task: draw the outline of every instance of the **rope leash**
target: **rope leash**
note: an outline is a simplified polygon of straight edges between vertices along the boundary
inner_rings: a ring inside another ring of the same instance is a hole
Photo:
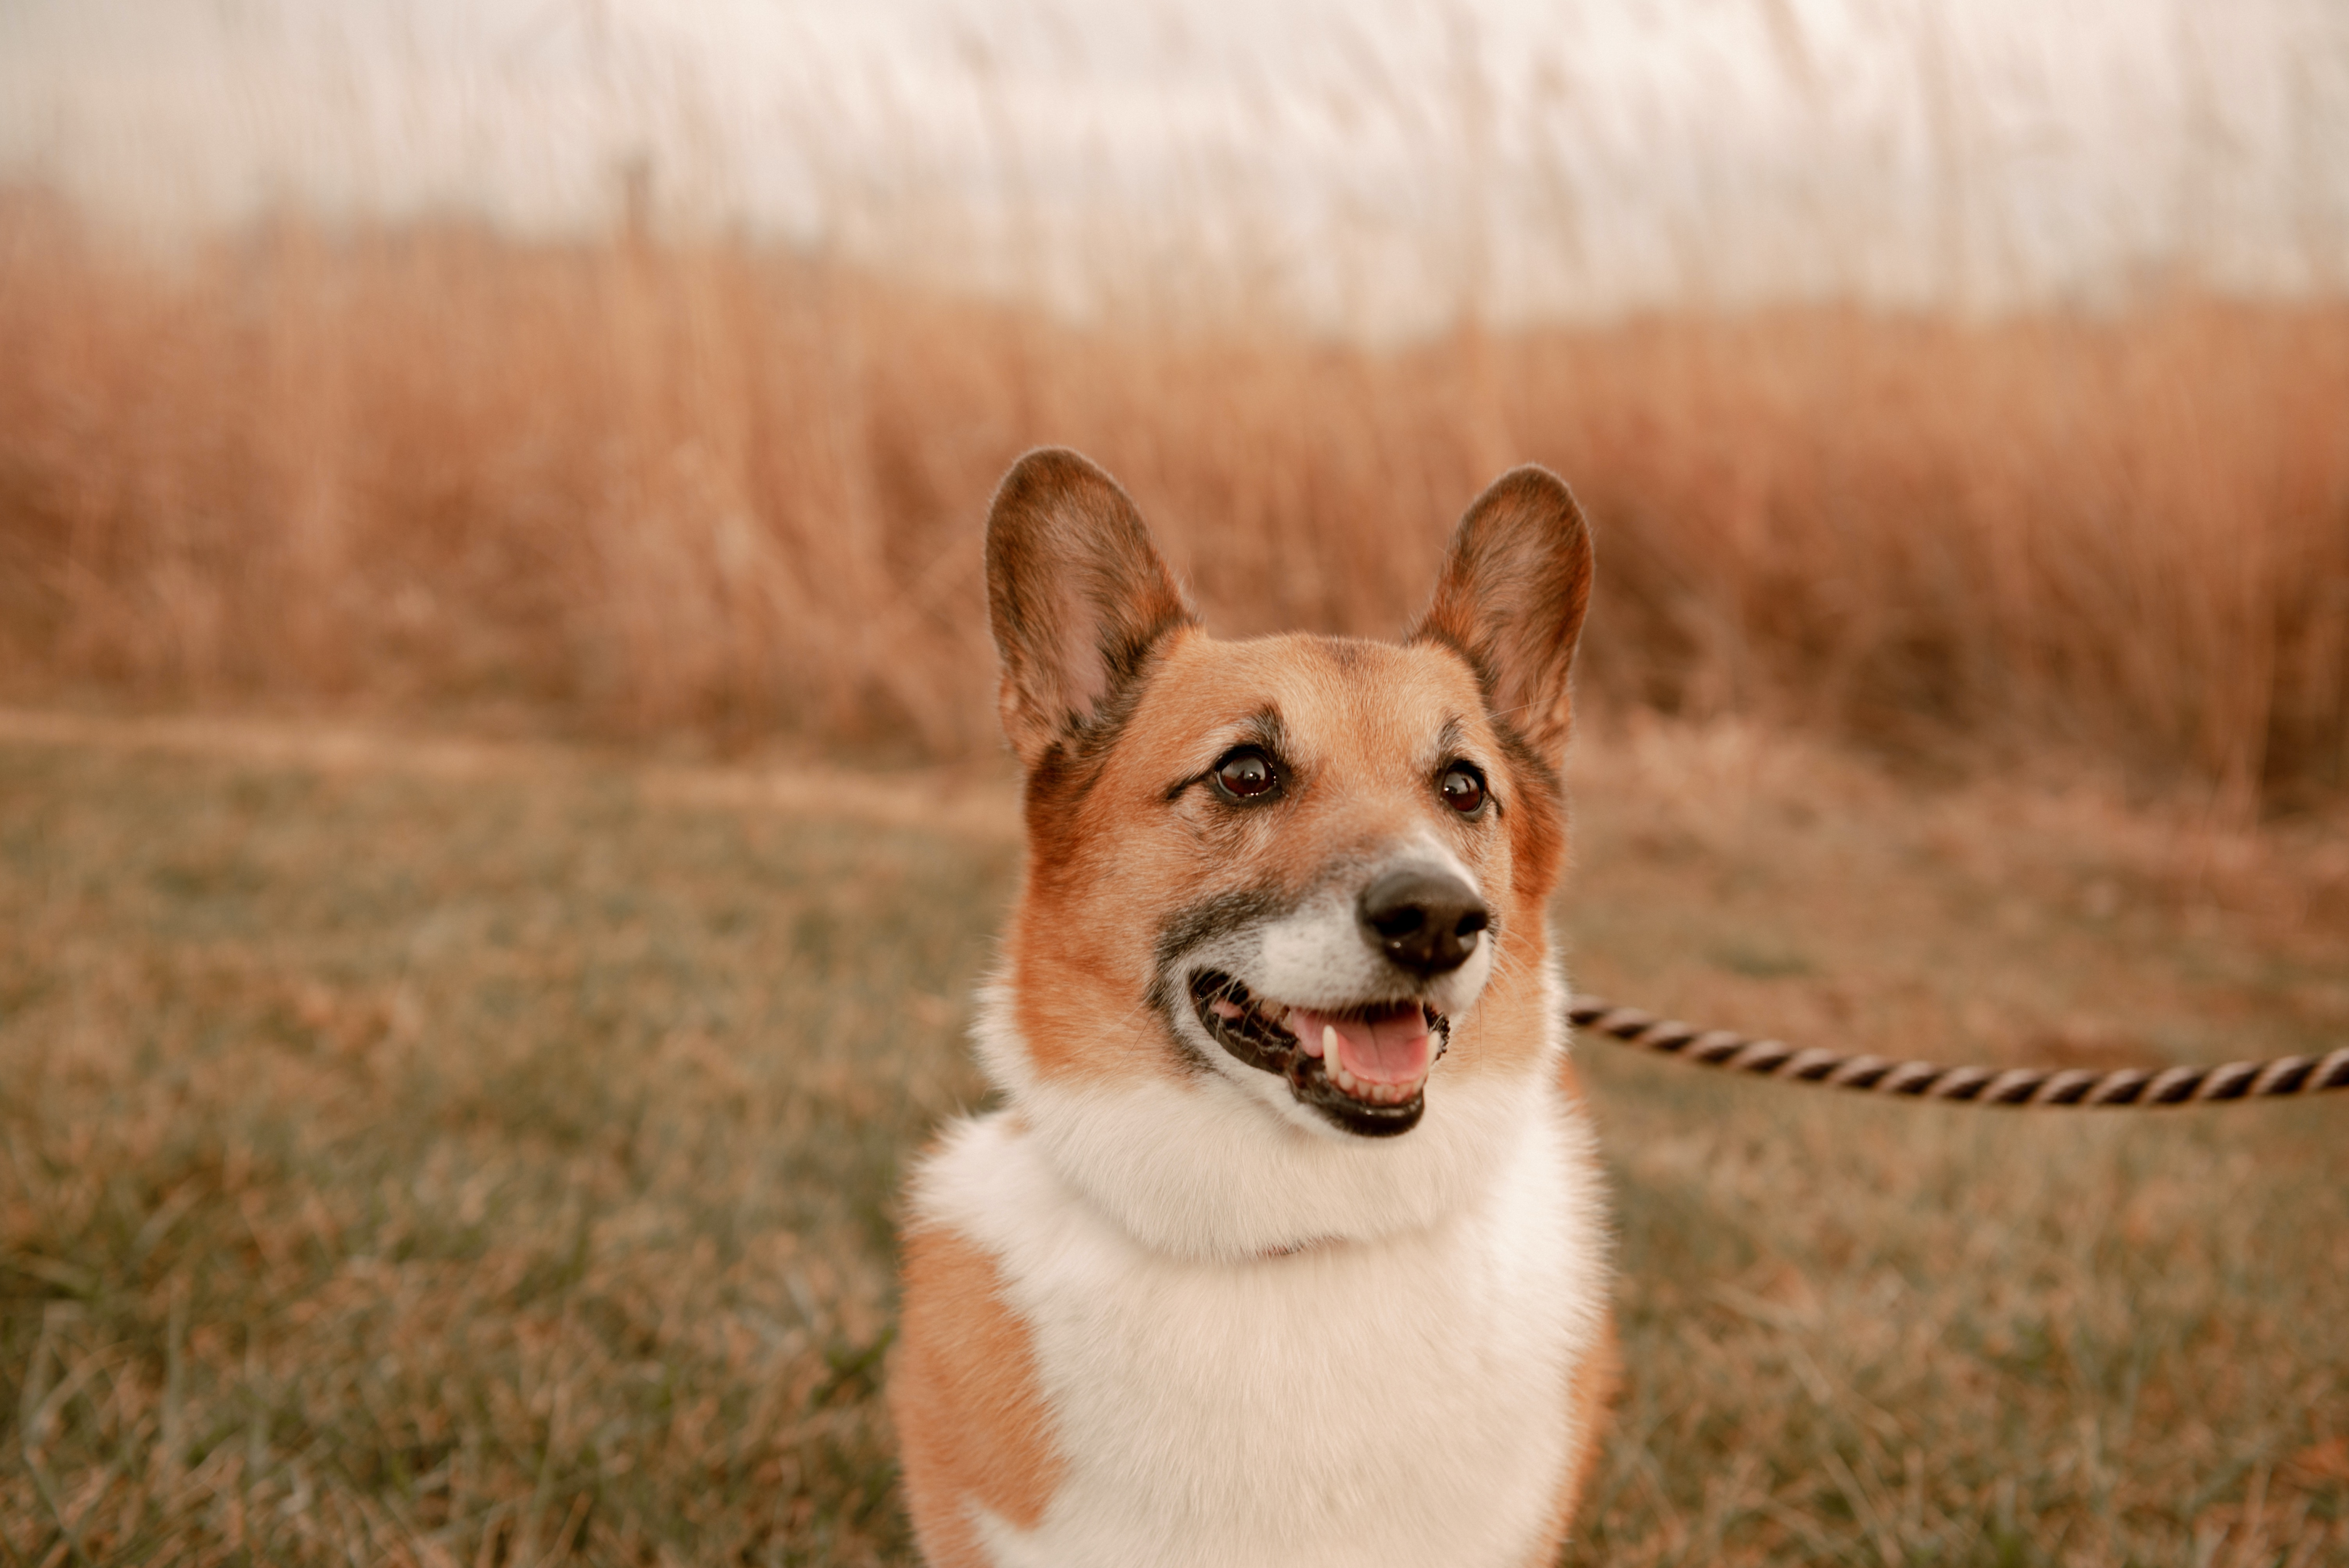
[[[1568,1013],[1575,1026],[1650,1052],[1738,1073],[1911,1098],[2017,1107],[2155,1107],[2300,1096],[2349,1087],[2349,1046],[2318,1058],[2299,1055],[2207,1066],[2109,1070],[1955,1066],[1793,1046],[1723,1030],[1705,1030],[1592,997],[1570,998]]]

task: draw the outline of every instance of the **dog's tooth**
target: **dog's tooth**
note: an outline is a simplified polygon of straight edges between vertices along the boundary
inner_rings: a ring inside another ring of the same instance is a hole
[[[1325,1024],[1319,1040],[1320,1053],[1332,1068],[1343,1071],[1340,1064],[1340,1042],[1334,1025]]]

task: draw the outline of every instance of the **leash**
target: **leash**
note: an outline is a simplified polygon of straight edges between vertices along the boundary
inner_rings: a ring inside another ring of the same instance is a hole
[[[1571,997],[1567,1012],[1576,1027],[1643,1050],[1725,1070],[1786,1081],[1935,1101],[2020,1107],[2147,1108],[2302,1096],[2349,1087],[2349,1046],[2319,1057],[2294,1055],[2262,1061],[2160,1069],[1996,1068],[1906,1061],[1813,1048],[1798,1050],[1782,1042],[1691,1025],[1588,996]]]

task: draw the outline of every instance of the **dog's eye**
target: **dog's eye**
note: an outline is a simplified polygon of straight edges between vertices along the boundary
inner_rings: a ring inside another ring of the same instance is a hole
[[[1216,792],[1227,800],[1258,802],[1277,796],[1280,788],[1280,776],[1270,757],[1257,747],[1239,747],[1226,754],[1217,763],[1210,775]]]
[[[1463,763],[1454,763],[1443,774],[1439,783],[1440,792],[1446,804],[1464,815],[1474,815],[1481,806],[1485,797],[1485,784],[1482,774],[1472,765]]]

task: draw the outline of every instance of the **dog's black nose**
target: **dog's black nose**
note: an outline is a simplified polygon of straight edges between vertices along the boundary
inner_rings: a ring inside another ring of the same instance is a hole
[[[1403,867],[1382,874],[1364,889],[1358,901],[1358,918],[1368,940],[1392,962],[1423,978],[1455,970],[1474,952],[1478,935],[1488,926],[1489,911],[1475,891],[1456,875],[1427,867]]]

